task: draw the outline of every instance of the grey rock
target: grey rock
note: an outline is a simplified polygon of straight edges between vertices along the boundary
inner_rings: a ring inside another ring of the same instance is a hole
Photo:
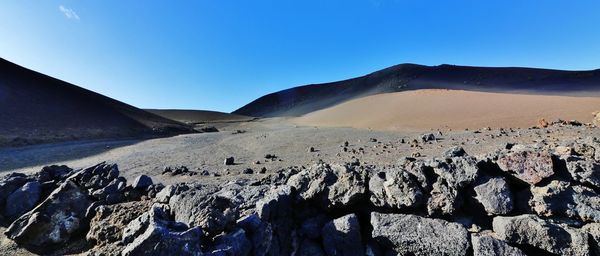
[[[370,199],[373,204],[378,207],[383,207],[397,209],[402,209],[414,207],[417,207],[423,203],[425,197],[415,176],[401,169],[386,169],[372,172],[369,179],[369,187]]]
[[[14,240],[21,245],[29,247],[45,248],[65,243],[75,234],[81,231],[84,227],[83,223],[87,208],[92,202],[88,196],[74,183],[70,181],[66,181],[54,191],[41,203],[34,209],[28,212],[20,217],[12,223],[5,233],[9,238]]]
[[[323,227],[329,220],[326,215],[321,214],[311,218],[306,219],[301,225],[300,230],[300,234],[301,236],[309,238],[315,240],[319,239],[321,236],[321,231]]]
[[[595,245],[593,246],[592,247],[592,255],[600,255],[600,223],[590,223],[585,225],[580,229],[585,232],[586,232],[591,236],[590,239],[590,244]]]
[[[512,211],[513,207],[512,193],[511,192],[507,182],[501,177],[492,177],[486,176],[480,178],[477,183],[478,183],[474,188],[476,195],[476,199],[482,204],[488,215],[500,215],[507,214]]]
[[[87,241],[100,247],[123,240],[122,239],[123,230],[132,222],[137,218],[148,211],[151,206],[148,201],[136,201],[119,204],[106,206],[104,205],[97,206],[91,219],[90,224],[90,229],[86,236]],[[130,239],[133,240],[134,236]]]
[[[242,229],[238,229],[228,234],[217,236],[215,239],[216,246],[213,250],[213,252],[225,253],[227,255],[236,255],[242,256],[249,255],[251,251],[252,247],[251,243],[248,239],[244,230]]]
[[[467,230],[459,224],[448,222],[444,220],[425,218],[413,215],[399,214],[385,214],[373,212],[371,215],[371,225],[373,226],[372,237],[385,249],[392,250],[401,255],[466,255],[470,246]]]
[[[535,215],[519,215],[521,216],[509,217],[498,216],[493,219],[493,230],[499,239],[503,240],[509,243],[532,246],[546,251],[550,253],[565,255],[589,255],[590,251],[588,237],[587,233],[581,231],[573,228],[565,227],[555,224],[540,218]]]
[[[568,172],[570,173],[573,179],[579,182],[590,185],[600,190],[600,163],[594,160],[587,160],[583,158],[579,157],[569,157],[565,159]]]
[[[314,165],[308,169],[302,171],[288,179],[287,185],[295,188],[300,198],[305,201],[311,200],[315,200],[318,205],[325,209],[349,206],[355,204],[366,196],[366,174],[362,171],[342,165],[329,165],[320,163]]]
[[[427,202],[427,211],[429,216],[438,215],[453,215],[462,204],[462,199],[459,195],[457,188],[451,186],[446,182],[442,179],[438,179],[433,185],[430,192],[430,196]]]
[[[322,230],[322,245],[327,255],[333,256],[336,255],[365,255],[365,250],[362,243],[360,230],[361,230],[357,216],[354,214],[349,214],[326,223]]]
[[[462,147],[458,146],[456,146],[452,147],[444,152],[444,156],[448,158],[457,157],[461,157],[466,155],[466,153],[464,149]]]
[[[476,234],[471,234],[471,239],[473,250],[473,255],[476,256],[527,256],[521,250],[515,247],[511,246],[505,242],[494,237],[490,234]]]
[[[34,208],[40,199],[41,189],[40,183],[36,181],[32,181],[25,184],[19,189],[10,194],[6,200],[6,207],[4,213],[8,220],[13,220],[19,216]]]
[[[151,178],[146,175],[139,175],[134,181],[132,185],[133,188],[138,189],[145,189],[151,185],[153,184],[153,182]]]
[[[573,185],[567,182],[554,180],[547,185],[542,187],[531,187],[532,198],[528,202],[534,212],[541,216],[554,217],[566,217],[578,219],[587,222],[600,222],[600,197],[593,189],[578,185]]]
[[[29,180],[26,175],[19,173],[10,173],[2,178],[0,181],[0,207],[6,207],[6,200],[8,196],[21,187]]]
[[[554,174],[552,156],[549,152],[547,152],[517,146],[512,147],[511,151],[504,151],[498,156],[497,163],[501,170],[511,174],[520,179],[530,184],[534,185],[551,176]]]
[[[423,134],[421,137],[421,141],[424,142],[435,141],[436,139],[435,135],[432,133],[426,133],[428,134]]]
[[[123,234],[123,241],[125,247],[121,254],[124,255],[203,255],[201,248],[201,244],[202,230],[198,227],[188,228],[185,224],[169,221],[167,214],[163,211],[161,207],[155,205],[148,212],[137,218],[128,225]]]
[[[235,161],[234,157],[227,157],[226,159],[225,157],[224,164],[225,165],[233,165]]]
[[[268,192],[263,199],[259,200],[256,204],[256,212],[264,223],[269,223],[265,227],[264,231],[257,237],[265,237],[257,250],[255,238],[253,236],[254,250],[254,255],[290,255],[294,250],[295,230],[295,225],[291,209],[294,209],[292,202],[293,201],[292,188],[286,185],[282,185]]]

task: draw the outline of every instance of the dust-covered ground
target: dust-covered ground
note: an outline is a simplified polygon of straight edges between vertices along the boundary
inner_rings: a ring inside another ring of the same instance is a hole
[[[34,172],[47,165],[62,164],[75,168],[82,168],[105,161],[109,163],[118,163],[123,175],[128,178],[133,178],[141,174],[149,175],[158,182],[169,184],[191,179],[235,179],[240,176],[249,177],[243,171],[250,168],[256,176],[262,168],[266,168],[266,174],[291,166],[306,166],[320,160],[330,163],[344,163],[356,158],[364,164],[372,164],[380,166],[395,164],[399,159],[412,156],[429,157],[438,157],[451,146],[461,146],[472,155],[484,154],[504,147],[507,143],[526,144],[543,142],[550,143],[567,144],[577,138],[600,135],[599,129],[582,126],[554,126],[543,129],[518,129],[514,128],[465,130],[425,130],[417,132],[401,131],[377,131],[364,129],[298,126],[280,118],[257,121],[217,125],[221,132],[181,135],[173,137],[144,140],[122,140],[77,142],[4,149],[0,150],[0,171]],[[190,177],[173,177],[160,175],[165,167],[185,165],[189,170],[199,172],[207,171],[209,175],[201,175]],[[410,143],[427,133],[433,133],[438,140],[413,147]],[[235,161],[234,165],[223,165],[226,157],[234,157]],[[271,160],[264,157],[268,154],[277,156]],[[314,152],[309,152],[310,147],[315,148]],[[347,140],[348,146],[343,146]]]

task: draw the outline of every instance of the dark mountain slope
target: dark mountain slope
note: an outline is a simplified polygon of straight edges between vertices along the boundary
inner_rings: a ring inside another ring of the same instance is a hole
[[[102,95],[22,67],[0,58],[0,146],[11,146],[80,139],[91,139],[125,137],[152,136],[161,136],[194,131],[190,127],[184,124],[158,116]]]
[[[586,71],[567,71],[543,69],[505,67],[507,68],[456,66],[452,65],[426,66],[410,64],[401,64],[375,72],[365,76],[338,82],[300,86],[265,95],[233,112],[235,114],[264,117],[285,116],[298,116],[335,105],[348,100],[369,95],[418,89],[457,89],[490,92],[512,92],[551,95],[600,96],[600,70]]]

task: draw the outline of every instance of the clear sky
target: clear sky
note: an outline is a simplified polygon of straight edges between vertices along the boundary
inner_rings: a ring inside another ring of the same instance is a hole
[[[434,1],[428,0],[255,0],[133,1],[129,0],[61,1],[3,0],[0,4],[0,57],[35,70],[143,108],[177,108],[231,111],[264,94],[299,85],[339,80],[362,75],[396,64],[408,62],[428,65],[449,64],[489,66],[525,66],[575,70],[600,68],[600,1],[546,0],[541,1],[509,0]]]

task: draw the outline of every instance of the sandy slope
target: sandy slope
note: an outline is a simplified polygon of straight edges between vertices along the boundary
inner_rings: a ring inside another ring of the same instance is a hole
[[[144,109],[149,112],[169,119],[174,120],[185,123],[201,123],[222,122],[243,121],[247,121],[255,119],[252,117],[234,114],[215,111],[201,110],[190,110],[168,109]]]
[[[573,119],[585,122],[591,122],[591,113],[600,109],[600,98],[592,97],[547,96],[533,95],[492,93],[464,91],[458,90],[435,90],[431,89],[374,95],[353,100],[322,110],[310,113],[301,117],[293,119],[293,122],[303,125],[366,128],[389,130],[400,130],[404,129],[413,130],[448,128],[456,129],[489,127],[530,127],[536,124],[539,118],[550,120],[560,119],[569,120]]]

